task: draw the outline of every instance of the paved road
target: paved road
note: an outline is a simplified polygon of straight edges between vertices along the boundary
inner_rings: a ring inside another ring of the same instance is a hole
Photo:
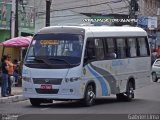
[[[160,83],[151,83],[151,84],[144,87],[136,90],[135,92],[135,96],[136,98],[131,102],[119,102],[117,101],[115,96],[104,98],[106,99],[101,99],[96,101],[96,105],[95,105],[91,107],[83,107],[77,102],[56,102],[52,104],[45,104],[39,107],[32,107],[29,101],[28,100],[14,103],[0,104],[0,113],[4,113],[2,114],[9,113],[13,113],[21,115],[24,114],[131,114],[136,113],[140,114],[142,113],[146,114],[149,113],[153,113],[160,114]]]

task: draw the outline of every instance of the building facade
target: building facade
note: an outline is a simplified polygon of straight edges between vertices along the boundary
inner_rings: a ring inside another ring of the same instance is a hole
[[[148,32],[149,38],[151,45],[152,48],[157,48],[160,44],[160,0],[139,0],[140,11],[138,15],[139,16],[143,18],[143,24],[145,24],[145,26],[143,26],[146,31]]]
[[[129,4],[128,0],[86,0],[52,0],[51,9],[51,15],[50,24],[53,25],[63,25],[70,24],[68,25],[85,24],[89,24],[92,22],[88,21],[88,22],[84,20],[90,18],[91,18],[99,16],[106,16],[110,14],[114,15],[115,14],[119,14],[128,15],[129,13]],[[35,1],[30,0],[28,3],[29,5],[33,5],[34,3],[36,15],[35,28],[35,32],[36,32],[41,28],[45,26],[45,22],[46,4],[46,0],[33,0]]]
[[[34,14],[34,8],[33,6],[23,5],[19,2],[18,5],[18,22],[19,36],[29,36],[34,34],[35,23]],[[12,12],[12,0],[0,0],[0,42],[2,42],[11,38],[11,23],[14,19],[16,18],[11,16],[16,14]],[[19,49],[21,48],[5,48],[4,53],[11,54],[15,58],[19,59],[20,54]],[[2,56],[3,52],[3,46],[0,46],[0,57]]]
[[[34,34],[35,21],[34,16],[34,7],[32,6],[24,5],[20,4],[20,3],[19,1],[18,10],[18,20],[19,28],[18,26],[19,30],[19,36],[25,36],[32,34]],[[1,33],[0,37],[0,41],[3,41],[9,38],[10,38],[11,34],[10,36],[11,25],[11,21],[15,20],[15,18],[11,16],[15,15],[16,14],[12,12],[12,0],[0,0],[0,33]],[[26,32],[26,35],[25,34]]]
[[[92,22],[90,21],[86,22],[85,19],[101,17],[99,18],[129,18],[130,10],[129,11],[130,7],[131,0],[97,0],[65,0],[52,0],[51,7],[50,13],[51,11],[50,25],[59,25],[74,24],[72,25],[81,24],[88,24]],[[26,33],[31,33],[38,32],[37,31],[45,26],[46,3],[46,0],[20,0],[24,2],[23,3],[19,8],[20,13],[19,16],[19,20],[20,20],[19,24],[19,28],[20,32],[19,35],[30,35]],[[137,12],[136,13],[139,19],[140,16],[144,19],[141,19],[142,23],[146,25],[145,26],[141,25],[140,27],[144,28],[150,34],[152,34],[154,30],[158,31],[159,30],[160,22],[160,0],[136,0],[134,1],[138,1],[139,7],[139,11]],[[3,38],[0,38],[1,41],[5,40],[6,38],[10,36],[9,27],[3,28],[5,27],[0,26],[1,33],[3,33]],[[0,0],[0,3],[5,3],[5,1],[12,1],[10,0]],[[7,23],[9,25],[9,19]],[[0,22],[0,23],[4,23],[5,22]],[[147,25],[150,24],[150,26]],[[147,28],[152,28],[150,29]]]

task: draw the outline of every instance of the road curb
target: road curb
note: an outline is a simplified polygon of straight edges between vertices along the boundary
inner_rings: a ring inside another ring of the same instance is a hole
[[[13,95],[15,96],[4,97],[0,98],[0,104],[5,103],[9,103],[23,101],[28,99],[22,96],[24,95]]]

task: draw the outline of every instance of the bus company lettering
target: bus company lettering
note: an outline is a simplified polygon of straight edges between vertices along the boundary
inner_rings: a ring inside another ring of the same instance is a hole
[[[55,45],[59,44],[58,40],[41,40],[40,43],[42,45]]]

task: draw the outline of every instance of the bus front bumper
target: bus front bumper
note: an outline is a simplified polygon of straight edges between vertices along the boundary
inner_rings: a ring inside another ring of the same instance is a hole
[[[58,90],[57,94],[56,91],[51,91],[49,94],[45,93],[47,90],[43,90],[37,89],[38,90],[31,88],[23,88],[23,96],[27,98],[39,98],[54,99],[52,100],[57,99],[71,100],[76,99],[82,99],[84,95],[84,93],[76,88],[66,88]],[[55,94],[50,93],[52,92]],[[40,93],[37,93],[38,92]]]

